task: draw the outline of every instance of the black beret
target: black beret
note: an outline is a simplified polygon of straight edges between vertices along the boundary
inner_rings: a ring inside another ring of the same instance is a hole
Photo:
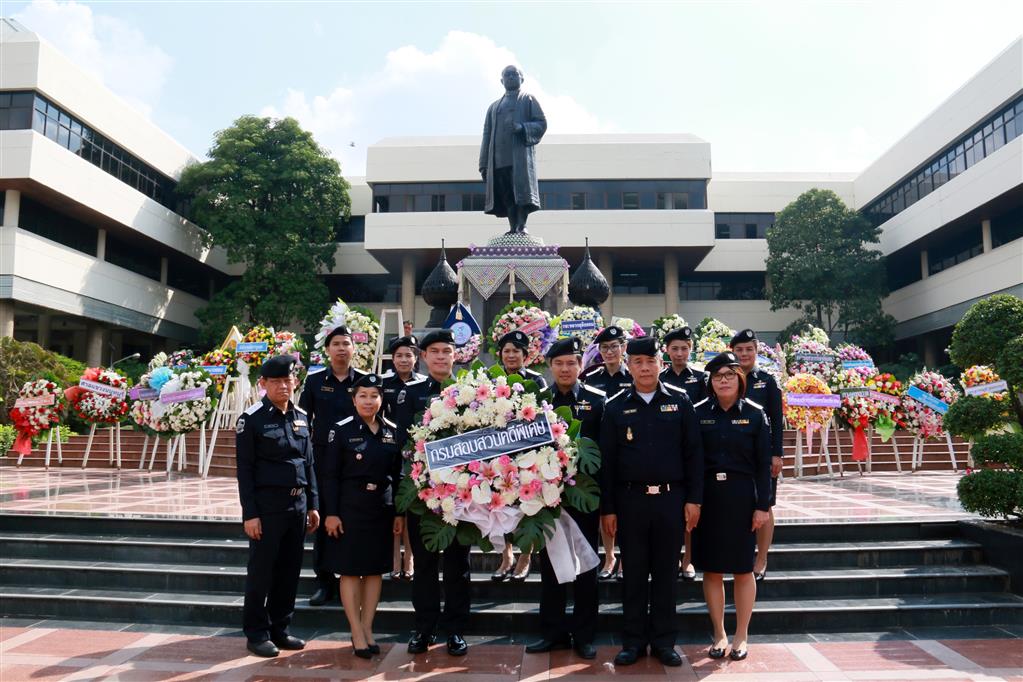
[[[547,360],[566,355],[582,355],[582,349],[580,340],[576,337],[571,337],[555,341],[548,350],[546,354]]]
[[[665,346],[669,345],[672,341],[679,340],[691,340],[693,333],[691,328],[687,326],[672,331],[665,335],[663,339],[663,343]]]
[[[336,327],[328,333],[324,340],[324,346],[328,345],[333,337],[339,335],[347,336],[351,337],[352,335],[350,331],[345,324],[343,324]]]
[[[289,376],[293,374],[295,370],[297,362],[293,356],[289,355],[278,355],[269,358],[261,365],[260,376],[263,378],[280,378]]]
[[[388,349],[389,354],[393,355],[396,350],[402,347],[418,348],[417,339],[413,334],[408,336],[403,336],[396,338],[390,342]]]
[[[368,373],[357,377],[352,384],[349,391],[353,394],[360,388],[364,387],[377,389],[382,391],[382,380],[380,376],[374,373]]]
[[[619,326],[611,325],[602,330],[595,338],[595,342],[598,344],[609,341],[621,341],[625,340],[625,333]]]
[[[740,363],[734,354],[729,351],[724,351],[715,356],[705,365],[704,370],[708,375],[713,375],[716,371],[722,367],[739,367]]]
[[[503,335],[498,342],[498,351],[503,350],[504,346],[509,343],[524,351],[528,349],[529,345],[529,337],[521,331],[516,330]]]
[[[755,331],[751,329],[743,329],[734,335],[731,339],[729,344],[731,348],[740,343],[751,342],[756,342],[757,339]]]
[[[654,357],[658,357],[658,350],[656,341],[651,335],[644,337],[638,337],[629,341],[627,347],[627,354],[631,356],[634,355],[644,355]]]
[[[450,329],[440,329],[428,333],[420,340],[419,348],[424,351],[431,345],[438,343],[445,343],[455,345],[454,335]]]

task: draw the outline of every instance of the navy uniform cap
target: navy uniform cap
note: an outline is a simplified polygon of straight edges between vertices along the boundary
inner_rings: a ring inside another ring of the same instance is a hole
[[[665,346],[676,340],[691,340],[693,334],[692,329],[688,326],[681,327],[683,328],[673,330],[664,336],[663,341]]]
[[[350,392],[354,394],[358,388],[366,387],[369,388],[375,388],[379,390],[383,389],[381,377],[374,373],[369,373],[357,377],[350,387]]]
[[[596,336],[595,341],[598,344],[610,341],[623,341],[625,338],[625,333],[619,326],[611,325],[604,329]]]
[[[289,376],[293,374],[295,370],[297,362],[293,356],[287,355],[279,355],[268,358],[261,366],[260,375],[263,378],[280,378]]]
[[[503,349],[505,345],[511,343],[516,347],[524,351],[528,349],[529,343],[529,337],[521,331],[515,330],[504,335],[499,339],[498,346],[499,351]]]
[[[431,345],[438,343],[445,343],[455,345],[454,335],[450,329],[442,329],[429,332],[420,340],[419,348],[424,351]]]
[[[657,343],[653,337],[638,337],[629,341],[627,347],[627,354],[631,356],[634,355],[644,355],[652,357],[657,357],[658,353]]]
[[[582,355],[581,341],[576,337],[572,337],[555,341],[548,350],[546,356],[547,360],[566,355]]]
[[[339,335],[352,337],[351,331],[343,324],[336,327],[328,333],[324,340],[324,345],[327,346],[333,337]]]
[[[417,343],[417,339],[413,334],[408,336],[403,336],[396,338],[390,342],[388,349],[389,354],[393,355],[396,350],[402,347],[418,348]]]
[[[720,353],[707,362],[704,369],[708,375],[713,375],[719,369],[723,367],[739,367],[740,364],[736,356],[731,351],[726,351]]]
[[[740,331],[731,338],[729,346],[733,347],[739,343],[752,342],[758,341],[757,339],[755,331],[747,328]]]

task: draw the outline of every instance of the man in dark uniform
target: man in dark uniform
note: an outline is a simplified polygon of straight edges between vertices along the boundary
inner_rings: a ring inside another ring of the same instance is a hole
[[[705,373],[691,368],[688,364],[693,345],[693,333],[691,327],[685,326],[665,334],[663,343],[671,362],[660,374],[661,383],[673,385],[684,390],[694,405],[706,396],[706,384],[707,378]],[[691,562],[691,533],[685,532],[684,551],[680,564],[680,574],[687,581],[695,581],[696,573]]]
[[[772,375],[757,366],[758,339],[753,329],[743,329],[733,336],[730,342],[731,349],[739,361],[741,369],[746,376],[746,390],[745,397],[762,406],[769,422],[772,459],[772,486],[770,500],[770,519],[757,530],[757,543],[758,547],[754,571],[754,576],[757,581],[763,580],[766,574],[768,552],[773,540],[774,524],[773,507],[776,503],[778,479],[782,469],[784,425],[781,389]]]
[[[695,370],[688,365],[693,345],[693,333],[691,327],[685,326],[667,333],[663,340],[664,347],[670,359],[670,364],[661,372],[660,379],[663,383],[673,385],[686,391],[691,401],[694,405],[706,396],[706,374],[700,370]]]
[[[470,606],[470,589],[469,546],[454,542],[440,554],[426,549],[421,540],[419,517],[409,513],[407,523],[416,569],[415,578],[412,583],[412,600],[415,613],[415,629],[406,648],[410,654],[424,653],[435,640],[435,632],[440,627],[447,631],[447,650],[450,655],[461,656],[467,652],[467,644],[461,634],[468,625]],[[427,333],[420,342],[421,353],[429,375],[425,378],[407,383],[404,399],[399,396],[395,405],[395,415],[400,437],[408,438],[408,430],[414,419],[428,407],[432,398],[439,395],[443,382],[451,378],[454,361],[455,342],[451,330],[446,329]],[[442,560],[445,602],[442,615],[439,573]]]
[[[567,584],[559,584],[546,551],[541,551],[541,595],[539,604],[542,639],[526,647],[526,653],[542,653],[572,647],[581,658],[593,659],[597,653],[593,643],[598,611],[598,594],[597,567],[577,576],[573,584],[574,602],[571,620],[566,617]],[[570,408],[574,417],[581,421],[580,435],[597,441],[605,402],[604,392],[577,381],[582,368],[582,350],[580,341],[575,337],[556,341],[545,354],[554,379],[553,404],[555,408],[565,406]],[[599,509],[587,514],[571,508],[566,509],[596,553],[599,537]]]
[[[539,373],[525,367],[524,363],[527,356],[530,338],[524,333],[517,330],[506,334],[499,339],[497,348],[500,364],[508,375],[518,374],[525,379],[533,380],[541,390],[546,389],[548,385],[546,379]]]
[[[349,390],[353,381],[367,373],[350,366],[356,349],[350,332],[346,326],[340,325],[331,331],[324,340],[324,349],[329,361],[328,366],[309,373],[299,403],[301,408],[308,413],[312,424],[313,446],[318,476],[322,477],[326,461],[326,450],[328,435],[331,428],[340,419],[355,414]],[[308,601],[311,606],[319,606],[336,597],[338,582],[334,575],[324,564],[324,544],[326,540],[326,530],[322,526],[317,530],[314,540],[313,563],[317,581],[317,589]]]
[[[601,427],[601,522],[608,534],[617,534],[623,557],[630,569],[624,573],[623,609],[624,621],[623,648],[615,657],[615,665],[631,665],[649,649],[666,666],[680,666],[682,660],[674,648],[677,634],[676,605],[677,565],[684,530],[691,530],[698,522],[703,490],[703,461],[702,442],[692,403],[684,391],[661,383],[658,378],[662,366],[655,339],[645,336],[628,342],[629,367],[635,385],[608,399]]]
[[[304,649],[304,641],[287,633],[292,617],[303,556],[305,534],[316,530],[319,524],[317,487],[309,425],[305,411],[295,406],[291,399],[297,384],[295,373],[296,360],[289,356],[275,356],[263,363],[259,384],[267,392],[263,400],[246,410],[236,424],[237,477],[245,532],[250,539],[243,614],[243,627],[249,651],[262,657],[276,657],[281,649]]]
[[[425,379],[426,375],[415,372],[419,352],[417,337],[410,335],[395,338],[389,345],[388,352],[392,357],[394,369],[382,375],[384,411],[389,417],[393,417],[397,398],[406,387],[409,382]]]
[[[609,398],[620,391],[631,387],[632,381],[629,368],[623,363],[623,353],[626,339],[624,331],[619,327],[612,325],[602,330],[595,339],[603,361],[602,365],[586,373],[582,380],[586,384],[602,390]]]

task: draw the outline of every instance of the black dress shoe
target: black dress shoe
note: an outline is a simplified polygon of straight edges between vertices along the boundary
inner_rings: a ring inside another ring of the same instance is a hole
[[[306,644],[305,640],[289,635],[285,635],[282,637],[276,637],[272,638],[273,644],[280,649],[289,650],[301,650],[305,648]]]
[[[541,653],[545,653],[556,650],[565,650],[571,648],[571,641],[567,640],[554,640],[542,639],[525,647],[525,652],[530,654]]]
[[[365,659],[371,659],[373,655],[373,650],[369,647],[360,649],[355,647],[353,642],[353,652],[355,656]]]
[[[747,658],[748,654],[748,649],[744,649],[740,651],[733,648],[729,654],[729,658],[734,661],[741,661]]]
[[[381,653],[379,645],[374,643],[375,644],[369,644],[367,648],[368,648],[372,655],[377,655]]]
[[[247,641],[247,650],[258,656],[268,658],[277,657],[279,653],[279,648],[272,642],[268,640],[264,641],[258,642]]]
[[[719,659],[724,658],[726,653],[724,648],[711,647],[708,651],[708,656],[713,659]]]
[[[625,647],[614,657],[614,664],[617,665],[626,666],[634,664],[641,655],[639,648],[635,647]]]
[[[662,647],[660,648],[652,648],[651,653],[654,656],[665,666],[676,667],[681,666],[682,662],[680,655],[675,650],[673,647]]]
[[[591,660],[595,658],[597,653],[596,647],[591,643],[575,643],[574,650],[577,656],[586,660]]]
[[[309,606],[321,606],[327,603],[333,596],[332,592],[320,586],[309,599]]]
[[[618,559],[615,559],[610,570],[601,570],[598,574],[598,580],[603,581],[612,579],[617,569]]]
[[[426,652],[428,649],[436,640],[435,636],[431,634],[415,631],[412,635],[408,643],[407,648],[408,653],[413,654],[420,654]]]
[[[466,654],[468,649],[468,645],[461,635],[454,634],[456,635],[450,635],[447,639],[447,651],[450,656],[462,656]]]

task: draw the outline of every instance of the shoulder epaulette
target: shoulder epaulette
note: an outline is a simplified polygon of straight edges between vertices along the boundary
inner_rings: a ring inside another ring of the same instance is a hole
[[[307,415],[307,411],[301,407],[296,404],[297,405],[293,405],[294,409],[302,414]]]
[[[605,391],[596,387],[591,386],[587,384],[581,384],[581,387],[584,389],[602,396],[606,397],[607,395]]]
[[[355,375],[359,375],[364,376],[369,374],[370,373],[353,367],[352,370]]]
[[[252,415],[256,414],[263,406],[263,402],[257,402],[245,410],[245,414]]]
[[[381,417],[382,422],[386,425],[392,428],[397,428],[397,424],[385,417]]]
[[[390,378],[395,376],[395,374],[394,370],[388,370],[387,372],[381,375],[380,376],[381,379],[385,379]]]
[[[676,393],[688,395],[688,393],[683,389],[673,384],[667,383],[662,382],[662,386],[669,391],[675,391]]]
[[[407,387],[415,385],[422,383],[426,381],[426,377],[423,377],[423,378],[412,380],[407,383],[406,386]]]
[[[622,389],[607,399],[608,404],[609,403],[617,398],[626,392],[629,389]]]
[[[605,370],[605,367],[601,365],[585,373],[584,376],[589,377],[594,375],[600,372]]]
[[[753,407],[757,409],[763,409],[763,406],[756,402],[750,399],[746,398],[745,397],[745,402]]]
[[[327,366],[321,366],[321,367],[311,370],[307,373],[307,377],[315,375],[326,371]]]
[[[700,406],[709,401],[709,398],[704,398],[694,404],[694,407]]]
[[[341,420],[336,423],[336,426],[343,426],[350,422],[352,422],[354,418],[353,416],[349,416]]]

